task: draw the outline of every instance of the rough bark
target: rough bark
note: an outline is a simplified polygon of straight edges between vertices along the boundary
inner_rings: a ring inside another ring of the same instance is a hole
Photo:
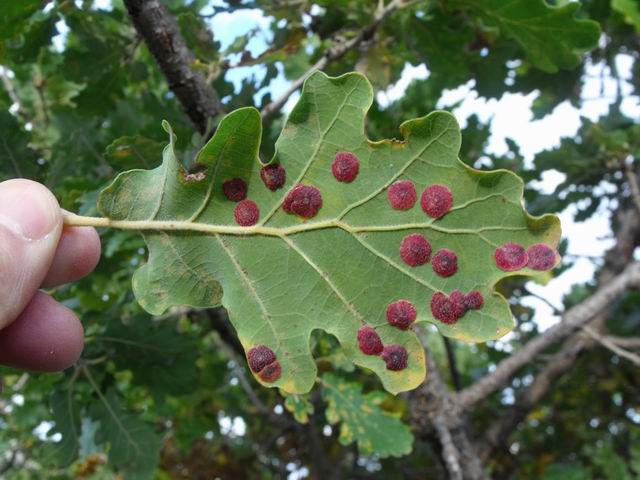
[[[145,42],[167,80],[169,87],[178,99],[192,122],[201,133],[205,133],[210,119],[224,112],[224,109],[215,90],[206,83],[204,74],[191,68],[196,58],[188,48],[175,19],[160,0],[123,0],[129,15],[136,29]]]
[[[419,436],[425,437],[435,433],[442,452],[442,459],[450,479],[482,480],[487,478],[483,465],[468,437],[463,419],[465,413],[444,382],[425,341],[424,342],[427,360],[428,374],[427,381],[411,394],[409,400],[411,404],[411,421],[414,431]]]

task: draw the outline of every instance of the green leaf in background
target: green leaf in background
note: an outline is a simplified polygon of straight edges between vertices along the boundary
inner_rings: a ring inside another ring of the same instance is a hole
[[[0,110],[0,181],[16,177],[22,177],[38,179],[42,170],[41,165],[38,164],[38,154],[29,145],[29,135],[21,129],[18,122],[14,116],[7,111]]]
[[[156,398],[160,400],[165,394],[180,395],[192,392],[198,385],[198,370],[195,364],[198,357],[197,343],[193,337],[176,332],[173,322],[152,323],[149,318],[133,318],[131,325],[124,325],[119,322],[112,322],[102,336],[96,337],[108,350],[119,368],[132,370],[134,383],[147,386]]]
[[[361,454],[376,454],[381,457],[402,456],[412,452],[413,436],[408,426],[403,423],[400,419],[381,409],[379,405],[384,399],[384,394],[378,391],[363,395],[360,384],[350,383],[339,377],[331,374],[325,374],[322,378],[322,392],[324,400],[328,403],[326,413],[327,419],[332,426],[340,423],[340,433],[339,440],[344,445],[348,445],[356,441]]]
[[[207,62],[213,62],[218,60],[220,44],[213,39],[213,34],[201,18],[190,12],[178,15],[178,19],[179,25],[188,47],[195,55],[200,60]]]
[[[136,479],[151,478],[153,471],[158,463],[161,441],[151,426],[137,416],[125,412],[120,404],[115,391],[110,390],[104,395],[100,394],[100,401],[94,403],[90,411],[91,419],[99,422],[100,426],[96,433],[96,441],[101,444],[108,444],[109,463],[112,467],[123,470],[127,479]]]
[[[164,146],[158,142],[141,136],[126,136],[117,139],[108,146],[105,152],[105,157],[110,166],[115,169],[146,168],[152,168],[161,156]]]
[[[331,79],[319,71],[308,79],[276,145],[274,161],[286,169],[286,184],[273,192],[261,181],[258,151],[261,134],[260,114],[253,108],[242,108],[228,115],[196,160],[205,170],[189,175],[176,159],[173,133],[163,155],[163,164],[153,170],[134,170],[119,175],[102,193],[97,206],[112,226],[142,230],[149,249],[149,261],[133,275],[133,291],[144,309],[158,315],[174,304],[206,308],[222,301],[246,351],[263,344],[275,352],[282,373],[278,379],[261,383],[293,393],[307,393],[313,385],[317,370],[310,351],[309,337],[316,328],[336,336],[349,360],[376,372],[386,389],[393,393],[413,389],[425,379],[424,351],[414,332],[393,327],[386,320],[387,305],[402,298],[414,303],[418,321],[434,322],[445,336],[477,342],[501,337],[514,326],[507,301],[493,289],[497,282],[509,275],[535,275],[529,268],[507,274],[495,265],[495,248],[510,241],[528,246],[542,242],[555,249],[560,237],[560,223],[553,214],[533,219],[522,208],[523,182],[510,171],[483,172],[469,168],[458,159],[461,137],[454,116],[442,111],[401,124],[401,140],[370,141],[364,133],[365,115],[373,100],[373,90],[365,77],[354,73]],[[391,209],[387,189],[398,180],[412,181],[419,194],[430,184],[447,184],[455,200],[451,211],[438,220],[427,216],[418,203],[408,210]],[[428,238],[434,253],[446,247],[457,254],[458,272],[449,278],[437,275],[429,263],[413,268],[404,263],[399,252],[401,243],[409,234],[421,234]],[[433,318],[429,304],[437,292],[448,294],[457,289],[466,292],[478,289],[485,299],[482,309],[468,311],[457,323],[447,324]],[[364,325],[374,326],[385,345],[402,345],[408,353],[408,366],[399,371],[391,371],[380,356],[364,354],[358,347],[357,332]],[[283,200],[298,183],[313,186],[322,193],[322,206],[315,217],[303,220],[282,210]],[[233,216],[238,204],[224,197],[222,184],[237,177],[248,185],[248,198],[260,208],[257,226],[238,226]],[[339,151],[352,152],[361,162],[357,178],[349,184],[335,180],[331,165]]]
[[[593,478],[591,471],[588,468],[581,465],[565,464],[551,464],[545,471],[542,480],[592,480]]]
[[[620,13],[624,16],[626,22],[634,26],[634,27],[640,35],[640,5],[637,0],[612,0],[611,4],[612,8]]]
[[[292,413],[295,419],[301,423],[308,423],[310,415],[314,414],[314,409],[313,405],[305,395],[299,395],[293,394],[287,395],[285,391],[285,400],[284,405],[287,410]]]
[[[549,6],[544,0],[454,0],[448,4],[449,8],[468,8],[472,10],[490,26],[495,26],[518,43],[535,66],[547,72],[556,72],[560,68],[573,68],[580,63],[580,54],[596,46],[600,33],[600,28],[597,22],[589,20],[581,20],[573,18],[580,7],[580,2],[572,2],[560,7]]]
[[[0,15],[0,40],[7,40],[18,34],[25,26],[30,16],[40,8],[42,4],[42,0],[22,0],[17,2],[9,1],[2,2],[1,8],[2,10],[2,15]],[[0,42],[0,57],[4,49],[4,42]]]
[[[48,458],[57,465],[62,466],[70,465],[78,457],[79,445],[79,438],[81,434],[80,407],[74,399],[72,390],[58,390],[51,396],[50,405],[52,410],[55,427],[49,432],[49,435],[60,434],[62,438],[59,442],[52,445],[48,452]]]

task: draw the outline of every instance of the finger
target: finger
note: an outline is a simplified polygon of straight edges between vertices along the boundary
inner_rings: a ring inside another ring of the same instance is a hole
[[[16,368],[37,371],[48,372],[59,371],[69,367],[76,362],[82,353],[84,338],[84,331],[80,322],[73,312],[43,292],[37,292],[25,309],[12,324],[0,331],[0,364]]]
[[[17,179],[0,183],[0,329],[6,327],[21,313],[41,284],[50,266],[54,256],[62,228],[62,218],[59,206],[55,198],[44,186],[32,181],[21,179]]]
[[[57,249],[51,266],[42,283],[42,288],[49,288],[80,279],[92,271],[95,267],[99,260],[101,248],[100,239],[95,229],[90,227],[68,227],[63,229]]]

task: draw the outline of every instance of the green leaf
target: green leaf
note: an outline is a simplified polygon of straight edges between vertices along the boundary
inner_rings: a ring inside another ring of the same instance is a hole
[[[512,38],[521,46],[535,66],[547,72],[556,72],[560,68],[572,69],[580,63],[580,54],[596,47],[600,34],[599,23],[588,20],[579,20],[574,18],[576,12],[580,7],[580,3],[574,2],[556,7],[549,6],[544,0],[453,0],[449,8],[468,8],[472,10],[490,26],[498,27],[503,33]]]
[[[640,6],[636,0],[612,0],[611,4],[612,8],[620,13],[624,16],[626,22],[634,26],[637,32],[640,33]]]
[[[157,398],[161,399],[165,394],[180,395],[192,392],[198,385],[198,370],[195,366],[198,355],[196,339],[186,334],[178,334],[172,322],[163,322],[155,325],[146,318],[134,318],[130,325],[124,325],[118,321],[111,323],[103,335],[96,338],[110,350],[110,357],[114,359],[119,368],[132,370],[135,384],[147,386]]]
[[[309,422],[309,415],[314,414],[314,408],[312,403],[308,400],[307,396],[293,394],[289,395],[284,392],[285,396],[285,400],[284,405],[287,410],[292,413],[297,422],[304,423]]]
[[[38,179],[42,168],[38,163],[38,154],[29,145],[29,134],[22,130],[16,118],[9,111],[0,111],[0,181],[16,177],[22,177]]]
[[[565,464],[558,463],[550,465],[544,472],[541,480],[592,480],[593,478],[592,472],[587,468],[581,465]]]
[[[55,426],[49,433],[49,435],[60,434],[62,437],[61,441],[53,445],[48,452],[48,457],[59,466],[66,466],[71,464],[78,457],[79,445],[79,439],[81,432],[80,411],[80,407],[74,399],[72,390],[57,390],[52,395],[50,401]]]
[[[218,60],[220,44],[213,39],[213,34],[207,27],[203,20],[191,12],[179,14],[178,19],[181,31],[190,50],[195,54],[197,58],[206,62],[213,62]]]
[[[150,168],[156,163],[158,158],[162,155],[163,145],[153,140],[140,136],[126,136],[117,139],[108,146],[105,151],[105,157],[110,165],[115,169],[146,168]]]
[[[378,406],[381,402],[380,392],[373,392],[366,395],[362,393],[360,384],[350,383],[339,377],[331,374],[326,374],[322,377],[323,397],[328,404],[326,412],[327,419],[332,426],[341,423],[339,441],[344,445],[348,445],[356,441],[361,454],[367,455],[376,453],[382,458],[392,456],[399,457],[411,453],[413,441],[413,436],[409,428],[398,418],[383,410]]]
[[[632,477],[627,468],[624,458],[617,454],[610,442],[606,442],[602,447],[592,447],[587,449],[588,454],[591,456],[593,462],[601,471],[604,476],[607,480],[633,480]]]
[[[126,472],[126,479],[151,478],[152,473],[159,461],[159,453],[161,445],[160,439],[149,424],[143,421],[137,416],[123,411],[115,391],[111,390],[105,395],[100,394],[100,402],[96,402],[91,410],[92,419],[101,423],[96,435],[96,441],[101,444],[109,444],[109,463],[112,467]]]
[[[26,20],[43,5],[41,0],[22,0],[17,2],[9,1],[3,2],[0,8],[0,40],[8,39],[17,34],[25,27]],[[0,42],[0,56],[4,48],[4,42]]]
[[[100,194],[99,208],[113,227],[143,230],[150,260],[133,277],[133,291],[144,309],[158,315],[172,305],[210,306],[222,301],[245,349],[263,344],[275,351],[283,373],[278,381],[266,384],[293,393],[306,393],[313,386],[317,370],[309,348],[309,336],[317,328],[335,336],[350,360],[377,373],[386,389],[394,393],[415,388],[425,377],[424,351],[414,332],[392,328],[384,317],[388,303],[405,298],[416,306],[419,321],[434,322],[444,335],[467,341],[483,341],[501,337],[514,326],[507,301],[493,289],[496,283],[510,274],[497,269],[494,258],[495,247],[511,241],[527,246],[541,242],[556,248],[561,233],[556,216],[530,217],[522,208],[523,182],[510,171],[481,172],[465,166],[457,157],[461,141],[459,128],[453,116],[443,111],[403,123],[399,131],[404,140],[369,141],[364,134],[365,115],[374,97],[371,86],[363,75],[352,73],[334,79],[318,72],[310,77],[277,142],[275,160],[287,170],[286,186],[272,193],[260,180],[260,163],[257,156],[261,134],[260,115],[254,108],[243,108],[228,115],[196,159],[207,171],[188,175],[176,159],[173,133],[158,169],[125,172]],[[427,216],[418,205],[407,211],[392,210],[387,199],[387,188],[398,179],[411,179],[420,191],[430,184],[449,184],[455,200],[453,209],[438,221]],[[399,246],[406,234],[423,233],[435,250],[450,248],[458,254],[459,273],[447,279],[436,275],[429,264],[414,269],[400,259]],[[486,303],[482,309],[470,311],[454,325],[446,325],[432,317],[429,305],[434,292],[481,290]],[[410,355],[406,370],[389,371],[381,357],[362,354],[357,345],[357,330],[365,324],[374,325],[385,344],[402,344]],[[240,227],[234,223],[235,203],[224,198],[221,183],[237,176],[247,181],[250,197],[260,208],[260,221],[255,227]],[[316,186],[322,191],[323,205],[316,217],[305,221],[284,212],[280,206],[289,189],[300,183]],[[354,152],[362,162],[357,180],[348,184],[335,181],[330,166],[339,150]],[[517,273],[531,276],[535,272],[525,269]]]

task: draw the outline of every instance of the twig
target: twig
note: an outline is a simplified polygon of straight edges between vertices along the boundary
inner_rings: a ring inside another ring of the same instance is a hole
[[[606,338],[610,341],[620,347],[630,349],[640,349],[640,337],[621,337],[617,336],[607,335]]]
[[[489,395],[501,388],[515,372],[532,361],[541,352],[553,344],[569,335],[579,328],[586,324],[629,288],[640,285],[640,262],[632,262],[624,271],[602,286],[591,296],[565,313],[561,322],[530,341],[517,352],[501,362],[494,371],[460,392],[458,399],[463,408],[469,408]]]
[[[335,42],[310,69],[297,79],[293,81],[287,90],[278,98],[264,107],[261,113],[263,120],[278,112],[286,103],[291,95],[299,89],[307,78],[314,72],[325,68],[330,62],[340,58],[363,42],[371,38],[383,20],[397,10],[411,4],[406,0],[392,0],[387,6],[377,11],[372,22],[359,31],[352,39],[342,42]]]
[[[559,316],[563,314],[563,311],[550,302],[550,301],[542,296],[537,294],[526,288],[523,288],[523,293],[524,293],[529,296],[531,296],[541,301],[550,307],[555,315]]]
[[[204,74],[191,68],[196,59],[194,55],[188,48],[175,19],[160,0],[124,0],[124,3],[136,29],[147,45],[169,85],[193,123],[201,133],[205,133],[210,119],[225,111],[216,91],[206,83]]]
[[[233,363],[233,371],[237,377],[241,386],[258,412],[259,413],[268,417],[272,417],[273,413],[260,399],[247,378],[236,354],[227,344],[218,338],[216,342],[217,347],[221,349]]]
[[[459,371],[457,365],[454,348],[449,338],[442,336],[443,341],[445,348],[451,376],[454,387],[456,391],[460,391],[462,387]]]
[[[450,432],[441,418],[435,417],[432,422],[442,446],[442,456],[445,462],[448,473],[451,480],[462,480],[463,478],[462,472],[459,461],[459,453],[453,442]]]
[[[14,449],[11,450],[11,455],[7,462],[0,469],[0,477],[6,473],[13,468],[16,461],[17,457],[18,450]]]
[[[617,345],[608,338],[600,334],[590,327],[586,325],[582,327],[583,331],[593,339],[603,346],[619,356],[625,358],[630,361],[637,366],[640,367],[640,356],[626,350]]]

